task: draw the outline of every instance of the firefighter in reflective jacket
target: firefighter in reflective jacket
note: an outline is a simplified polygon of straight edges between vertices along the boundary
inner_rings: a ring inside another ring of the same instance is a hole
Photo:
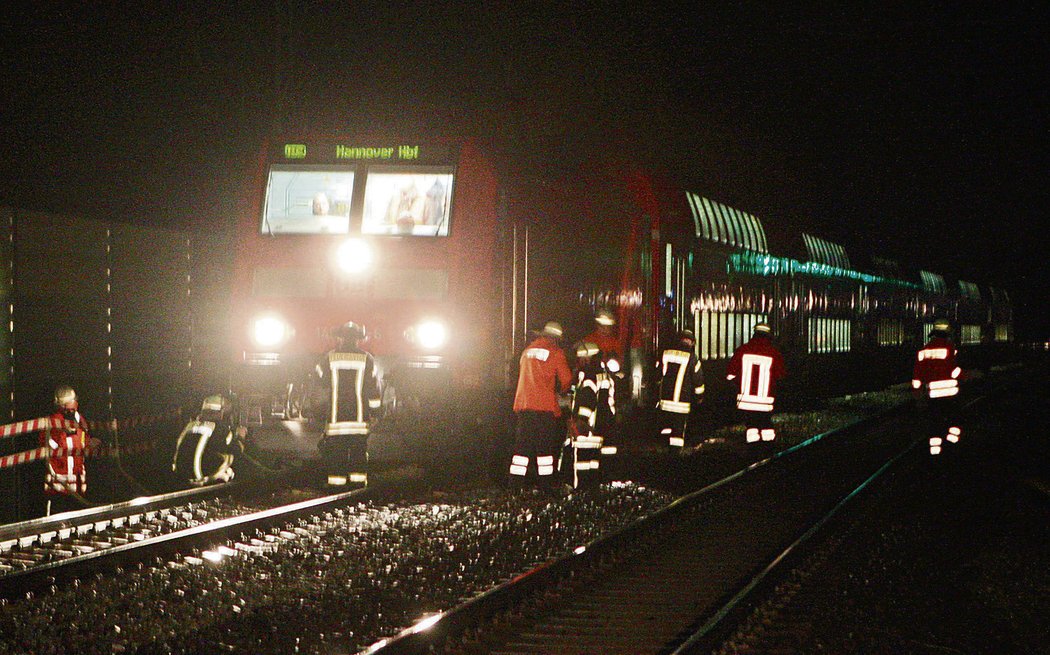
[[[600,466],[602,456],[615,454],[615,446],[606,443],[615,426],[615,384],[600,356],[600,349],[595,343],[581,342],[576,345],[577,373],[572,395],[573,487],[593,486],[600,482]]]
[[[961,436],[961,428],[957,419],[957,404],[960,378],[962,371],[956,360],[958,351],[950,336],[950,324],[944,320],[939,320],[934,323],[929,340],[917,353],[913,369],[912,386],[914,393],[925,400],[926,428],[929,438],[930,455],[939,455],[944,442],[957,443]]]
[[[695,337],[690,330],[681,330],[678,335],[678,343],[662,352],[659,364],[661,373],[660,394],[657,406],[660,416],[661,438],[666,440],[670,449],[680,453],[685,452],[686,442],[686,431],[691,410],[702,401],[705,388],[701,363],[694,353]]]
[[[570,391],[572,376],[565,354],[559,344],[563,331],[559,323],[549,322],[526,346],[519,360],[519,376],[513,406],[516,418],[515,439],[509,472],[511,485],[521,485],[533,479],[544,486],[556,487],[556,458],[564,439],[566,427],[562,417],[560,397]]]
[[[315,372],[328,394],[326,402],[328,409],[324,432],[319,448],[327,469],[327,482],[330,486],[341,487],[351,486],[362,487],[367,484],[367,445],[370,417],[380,408],[381,400],[378,377],[373,356],[359,346],[366,335],[365,327],[351,321],[336,329],[334,335],[339,341],[338,347],[325,355],[316,365]]]
[[[600,309],[594,314],[595,329],[583,339],[583,342],[595,344],[600,352],[600,358],[605,370],[611,377],[615,387],[619,387],[617,397],[625,398],[629,396],[630,391],[625,380],[625,349],[621,336],[616,329],[616,320],[612,312],[607,309]],[[622,413],[616,416],[621,422],[624,418]],[[613,448],[608,443],[604,448]]]
[[[741,412],[746,428],[746,439],[748,443],[774,440],[776,435],[772,420],[777,382],[787,374],[782,355],[772,342],[770,325],[758,322],[754,327],[751,339],[737,348],[727,367],[727,380],[737,380],[736,408]]]
[[[622,370],[624,359],[624,347],[615,331],[616,321],[611,311],[602,309],[595,313],[595,329],[583,339],[584,342],[593,344],[599,349],[602,361],[610,373],[616,374]]]
[[[97,445],[98,440],[89,437],[87,421],[79,411],[79,403],[75,392],[70,386],[61,386],[56,389],[54,397],[54,411],[50,416],[53,426],[40,434],[41,446],[51,448],[51,453],[46,465],[44,492],[46,499],[46,514],[82,508],[88,504],[84,497],[87,491],[85,448]]]
[[[222,395],[211,395],[204,399],[199,415],[187,424],[177,439],[172,467],[177,476],[195,486],[230,481],[234,476],[234,465],[237,456],[243,454],[245,447],[244,440],[247,435],[247,429],[237,424],[231,401]]]

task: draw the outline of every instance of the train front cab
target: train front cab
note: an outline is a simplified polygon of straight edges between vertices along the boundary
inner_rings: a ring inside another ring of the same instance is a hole
[[[490,162],[470,143],[428,145],[376,139],[356,141],[322,138],[281,142],[264,150],[253,189],[252,208],[239,218],[231,310],[235,372],[231,388],[239,398],[242,417],[255,433],[309,452],[324,428],[326,399],[311,373],[326,352],[336,346],[330,330],[351,320],[365,326],[369,335],[361,345],[374,355],[383,381],[383,407],[373,425],[369,457],[417,459],[436,458],[461,445],[447,442],[465,408],[488,402],[500,372],[492,366],[499,330],[499,293],[493,284],[499,259],[496,183]]]

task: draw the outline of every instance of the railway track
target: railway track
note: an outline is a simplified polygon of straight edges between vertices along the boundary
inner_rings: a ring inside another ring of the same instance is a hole
[[[595,518],[609,511],[582,496],[566,501],[479,496],[477,501],[409,500],[395,507],[364,506],[361,496],[316,498],[226,517],[199,497],[155,513],[167,523],[203,521],[148,540],[113,545],[74,556],[99,567],[134,561],[157,569],[132,575],[136,581],[114,593],[134,597],[136,584],[168,599],[168,612],[199,584],[238,585],[236,606],[220,603],[203,624],[189,626],[186,635],[165,641],[175,653],[182,643],[209,643],[232,652],[281,652],[290,634],[305,653],[354,652],[372,643],[371,652],[590,652],[675,652],[716,615],[731,616],[750,601],[737,595],[743,587],[763,588],[766,576],[792,557],[806,535],[893,458],[911,446],[909,431],[892,417],[830,432],[751,464],[683,498],[648,509],[642,505],[659,499],[629,489],[620,500],[653,517],[611,531]],[[208,557],[222,558],[224,549],[240,555],[227,581],[206,582],[224,568],[199,564]],[[125,631],[105,638],[129,652],[138,652],[145,637]],[[285,593],[267,583],[307,564]],[[595,526],[576,531],[588,539],[554,534],[581,520]],[[55,585],[56,572],[37,568],[35,586]],[[296,598],[315,609],[285,616],[287,601]],[[245,621],[251,617],[280,632],[262,635]],[[108,526],[83,530],[99,537],[115,527],[111,518]],[[95,577],[109,589],[118,589],[119,579]],[[259,571],[266,571],[263,590],[252,587]],[[27,588],[16,583],[11,599]],[[334,617],[331,610],[342,607],[347,615]],[[397,634],[422,614],[427,618]],[[59,570],[91,571],[91,565]],[[165,552],[179,555],[164,563]],[[311,611],[327,618],[320,624]],[[708,460],[697,455],[697,467]]]
[[[864,517],[850,515],[851,501],[887,472],[929,457],[914,436],[909,415],[894,411],[816,437],[757,462],[681,498],[662,511],[559,560],[537,568],[495,590],[374,645],[367,653],[379,655],[426,653],[517,655],[559,655],[617,653],[680,655],[710,653],[756,607],[793,564],[809,553],[824,547],[823,539],[840,540],[849,537],[840,533],[822,534],[829,522],[855,524]],[[1000,380],[990,392],[1002,392],[1009,380]],[[979,396],[968,403],[968,409],[985,399]]]
[[[342,504],[366,495],[365,490],[327,496],[313,489],[271,481],[265,484],[243,485],[217,485],[180,491],[40,518],[0,527],[0,598],[11,598],[95,571],[180,550],[187,550],[199,543],[216,543],[233,534],[253,533],[303,514]],[[251,538],[237,544],[241,549],[252,552],[271,548],[265,541],[281,538],[277,537]]]
[[[725,618],[742,611],[751,595],[768,584],[769,577],[850,500],[897,460],[912,451],[915,441],[905,430],[896,430],[892,425],[865,423],[824,434],[762,460],[680,499],[666,508],[561,559],[536,568],[490,592],[411,627],[392,639],[377,643],[367,652],[384,655],[427,652],[503,654],[685,653],[721,633]]]

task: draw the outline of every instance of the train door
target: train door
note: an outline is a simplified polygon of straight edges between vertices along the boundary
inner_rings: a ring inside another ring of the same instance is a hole
[[[528,225],[516,222],[512,222],[505,236],[508,243],[507,251],[510,255],[510,266],[503,269],[502,284],[503,293],[501,318],[503,374],[505,387],[509,390],[513,389],[516,382],[517,359],[521,345],[526,340],[530,318],[529,311],[530,281],[530,229]]]
[[[664,296],[667,306],[666,316],[669,322],[664,333],[672,335],[681,330],[694,330],[690,308],[690,295],[687,283],[691,257],[691,253],[674,247],[671,243],[665,243],[664,278]]]

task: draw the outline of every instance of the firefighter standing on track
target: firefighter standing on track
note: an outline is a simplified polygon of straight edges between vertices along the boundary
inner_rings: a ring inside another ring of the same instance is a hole
[[[940,455],[944,442],[958,443],[962,431],[957,418],[959,383],[962,371],[957,362],[957,349],[950,337],[950,324],[945,320],[938,320],[934,324],[927,343],[917,353],[913,369],[912,384],[913,392],[925,401],[925,422],[931,455]]]
[[[658,403],[661,439],[665,440],[671,452],[686,453],[686,432],[691,411],[702,402],[705,387],[701,363],[694,353],[695,337],[691,331],[683,330],[678,333],[677,343],[662,352],[659,363],[661,378],[659,387],[660,394]]]
[[[54,401],[55,410],[50,417],[55,425],[40,435],[41,446],[49,447],[52,452],[46,464],[44,491],[46,499],[46,515],[83,508],[89,504],[84,497],[87,491],[85,448],[99,444],[99,440],[89,437],[87,421],[79,411],[79,403],[74,389],[68,386],[60,386],[55,390]]]
[[[565,354],[559,344],[563,331],[559,323],[549,322],[526,346],[519,360],[520,371],[513,407],[516,418],[515,439],[509,472],[511,486],[523,485],[532,480],[539,485],[553,488],[557,486],[556,459],[565,436],[566,426],[563,420],[559,398],[568,392],[572,383],[572,376]]]
[[[329,409],[322,439],[318,446],[327,469],[327,485],[334,487],[363,487],[367,485],[367,445],[370,415],[380,409],[381,399],[374,357],[359,345],[367,334],[364,326],[351,321],[336,329],[334,335],[339,341],[338,347],[325,355],[315,368],[315,373],[328,393],[326,403]]]
[[[773,441],[776,435],[772,420],[775,398],[776,385],[786,374],[783,356],[773,344],[771,336],[772,330],[768,324],[762,322],[755,325],[751,339],[737,348],[727,368],[727,380],[737,380],[736,408],[741,412],[746,428],[746,442],[751,443],[760,441]]]
[[[615,428],[615,386],[613,378],[606,369],[598,345],[588,342],[581,342],[576,345],[577,372],[572,397],[573,487],[596,486],[601,480],[601,455],[610,453],[606,448],[607,438]]]

